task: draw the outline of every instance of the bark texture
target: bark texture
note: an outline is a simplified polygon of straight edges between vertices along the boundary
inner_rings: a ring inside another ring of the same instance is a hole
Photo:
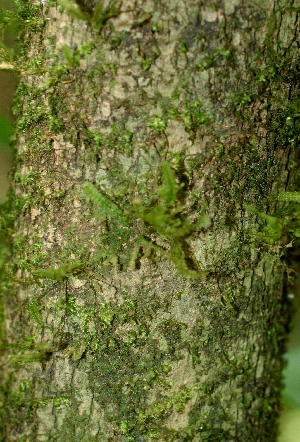
[[[277,192],[293,189],[298,122],[298,3],[290,1],[266,0],[260,3],[238,0],[207,1],[185,0],[125,0],[121,2],[61,2],[63,8],[47,0],[31,15],[31,26],[25,34],[26,50],[20,58],[21,77],[14,110],[18,115],[18,149],[15,182],[16,204],[19,208],[14,240],[15,252],[11,270],[18,280],[12,293],[6,294],[7,342],[17,345],[6,369],[7,385],[4,441],[120,441],[267,442],[276,440],[276,421],[280,406],[282,357],[288,313],[284,290],[284,267],[280,261],[286,242],[282,238],[270,244],[271,230],[267,231],[264,220],[244,209],[244,202],[265,213],[274,213]]]

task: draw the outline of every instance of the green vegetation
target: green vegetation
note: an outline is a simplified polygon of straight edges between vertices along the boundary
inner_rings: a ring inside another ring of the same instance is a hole
[[[125,226],[130,226],[131,224],[128,218],[124,215],[122,210],[115,204],[109,200],[106,196],[101,193],[90,183],[86,181],[82,187],[87,196],[97,205],[101,213],[108,217]]]
[[[278,241],[285,235],[293,239],[295,237],[300,237],[300,192],[284,192],[277,195],[277,200],[281,202],[286,202],[295,203],[290,207],[286,207],[280,217],[280,212],[278,217],[271,216],[260,212],[254,208],[244,203],[246,210],[262,218],[267,221],[268,227],[264,228],[262,232],[252,232],[254,237],[268,240],[272,245],[276,241]]]
[[[29,215],[29,209],[38,209],[42,228],[32,236],[21,234],[14,238],[16,255],[12,266],[7,268],[8,280],[28,287],[31,298],[17,307],[24,315],[30,337],[10,345],[3,343],[2,350],[12,354],[7,359],[14,368],[39,361],[44,369],[54,353],[79,367],[92,367],[88,374],[95,400],[106,409],[115,437],[134,442],[142,438],[188,441],[200,434],[204,442],[228,438],[229,430],[218,429],[216,418],[234,428],[234,418],[222,406],[218,388],[222,382],[240,377],[243,388],[250,392],[253,386],[250,363],[243,358],[229,358],[230,342],[247,329],[238,312],[246,312],[252,300],[244,295],[246,289],[239,280],[258,240],[272,242],[268,257],[275,260],[276,248],[283,235],[297,234],[299,230],[297,207],[292,214],[283,209],[274,215],[264,214],[262,208],[270,198],[270,191],[266,186],[272,178],[272,158],[263,156],[251,128],[259,121],[251,106],[262,96],[269,97],[267,87],[282,84],[286,67],[268,46],[272,63],[265,67],[254,67],[251,80],[230,96],[210,83],[210,96],[199,99],[196,92],[203,83],[207,70],[214,66],[216,84],[231,82],[236,59],[230,43],[198,61],[197,54],[205,50],[206,39],[195,25],[189,24],[187,33],[178,39],[178,56],[188,64],[178,81],[167,94],[157,90],[153,94],[136,87],[132,71],[105,59],[104,51],[114,51],[112,59],[129,46],[139,49],[131,57],[146,80],[151,79],[155,59],[160,56],[159,39],[166,33],[162,22],[149,23],[153,14],[141,14],[131,26],[131,32],[117,33],[109,20],[122,12],[114,0],[105,9],[100,1],[93,13],[83,1],[60,0],[61,9],[74,18],[91,24],[92,40],[79,46],[64,44],[57,49],[55,36],[49,36],[49,45],[45,52],[26,59],[24,50],[18,68],[22,74],[36,75],[42,82],[33,86],[20,82],[14,110],[19,116],[18,131],[26,138],[24,151],[19,155],[20,166],[42,158],[46,176],[27,168],[25,173],[16,172],[15,181],[22,194],[15,202],[21,220]],[[69,441],[87,441],[84,430],[89,423],[89,416],[78,412],[80,405],[71,392],[60,397],[34,397],[31,380],[12,390],[12,378],[4,382],[0,400],[3,404],[2,421],[33,422],[35,409],[49,403],[68,408],[63,426],[54,437]],[[55,145],[61,136],[76,152],[80,173],[76,179],[76,190],[53,190],[51,169]],[[298,99],[291,100],[288,108],[271,109],[266,124],[271,134],[270,145],[297,145],[297,129],[293,123]],[[44,251],[40,232],[48,227],[43,218],[48,207],[57,213],[73,211],[76,197],[83,208],[78,225],[72,218],[63,234],[64,242]],[[202,269],[191,251],[190,242],[210,226],[214,235],[230,233],[230,239],[210,266]],[[249,123],[249,135],[230,139],[233,133],[224,130],[221,140],[212,105],[227,99],[226,110],[236,117],[237,125]],[[161,278],[159,291],[141,283],[136,293],[131,291],[126,277],[151,278],[165,268],[159,261],[166,261],[174,265],[173,277],[179,288],[175,294]],[[187,351],[195,369],[195,385],[173,389],[169,374],[182,357],[183,348]],[[100,94],[103,88],[113,94],[116,78],[120,74],[124,79],[118,92],[127,98],[116,98],[109,103],[114,112],[91,128],[90,123],[94,116],[102,118]],[[33,32],[45,26],[38,9],[26,1],[22,7],[22,19]],[[183,413],[192,399],[196,400],[189,412],[186,429],[176,430],[164,427],[164,420],[174,413]],[[197,306],[197,316],[192,329],[188,320],[171,317],[175,305],[183,311],[190,298]],[[270,335],[259,329],[277,353],[281,351],[275,339],[286,334],[283,324],[269,322]],[[244,208],[268,222],[268,228],[255,222],[258,232],[248,231],[241,222]],[[267,384],[279,389],[276,369],[257,381],[258,390],[265,392]],[[202,383],[199,366],[207,364],[216,365],[216,378]],[[255,420],[251,410],[252,398],[249,392],[240,405],[247,413],[249,425]],[[185,135],[187,146],[180,151],[171,142],[173,128],[176,136]],[[264,281],[258,277],[252,281],[251,296],[265,291]],[[121,271],[124,276],[121,296],[111,283]],[[298,204],[299,196],[294,193],[286,193],[278,200]],[[270,402],[262,402],[259,411],[268,421]],[[44,331],[50,334],[54,342],[37,342]],[[56,325],[44,321],[50,311],[55,317]],[[151,403],[149,391],[158,390],[158,399]],[[204,187],[194,186],[194,177],[204,180]],[[14,55],[4,53],[7,62],[15,64]],[[205,212],[218,207],[212,221]],[[272,38],[275,27],[270,22],[268,40]],[[279,301],[274,302],[274,309],[285,312]],[[138,32],[145,32],[146,39],[134,38]],[[52,191],[45,195],[40,180]],[[206,420],[205,406],[213,410]],[[108,301],[109,288],[117,291]],[[199,41],[199,52],[190,46]],[[196,55],[194,60],[189,59],[191,49]],[[197,279],[210,278],[207,285]],[[212,348],[221,350],[212,355]]]
[[[144,207],[138,203],[134,205],[135,211],[133,212],[126,210],[122,211],[118,206],[101,193],[90,183],[86,183],[82,186],[84,191],[98,207],[101,214],[108,217],[120,226],[132,227],[132,222],[129,217],[140,219],[144,221],[146,226],[153,226],[158,235],[165,239],[169,240],[169,251],[150,240],[147,233],[136,240],[130,260],[129,268],[134,269],[136,261],[142,257],[149,258],[152,252],[158,253],[162,257],[167,257],[175,266],[178,272],[183,275],[194,278],[206,276],[206,272],[197,269],[191,270],[188,267],[184,250],[184,239],[194,231],[209,225],[209,218],[204,214],[205,208],[203,208],[197,223],[191,224],[187,217],[182,214],[183,206],[177,202],[177,194],[184,184],[178,186],[169,163],[166,161],[162,163],[162,171],[163,185],[158,188],[159,199],[156,205],[149,207]],[[144,253],[141,254],[140,249],[144,247]]]
[[[76,2],[72,0],[58,0],[58,2],[65,11],[73,18],[80,20],[87,21],[93,28],[97,30],[101,30],[102,28],[110,18],[118,16],[120,12],[120,9],[118,5],[118,0],[111,0],[105,9],[101,0],[92,12],[89,8],[88,8],[81,2],[79,0]]]
[[[81,273],[79,272],[83,270],[84,264],[79,262],[75,262],[73,263],[68,264],[70,263],[60,265],[58,268],[56,268],[45,270],[40,270],[32,271],[31,273],[34,277],[39,278],[48,278],[52,280],[59,281],[60,281],[67,278],[71,275]]]

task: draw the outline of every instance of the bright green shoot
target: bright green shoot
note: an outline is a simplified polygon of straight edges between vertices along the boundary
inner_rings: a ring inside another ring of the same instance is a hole
[[[34,278],[39,278],[41,279],[46,278],[57,281],[61,281],[65,279],[74,274],[78,274],[83,269],[84,265],[83,263],[76,261],[77,262],[63,264],[57,268],[52,268],[45,270],[42,269],[34,271],[31,272]]]
[[[247,204],[243,204],[247,211],[248,211],[259,216],[267,221],[268,225],[275,231],[281,234],[279,235],[281,236],[282,231],[283,227],[281,222],[276,218],[272,216],[259,212],[258,210]]]
[[[97,205],[98,209],[103,215],[108,217],[114,220],[118,220],[119,224],[126,226],[131,226],[132,224],[129,218],[125,216],[122,210],[114,203],[102,193],[96,189],[93,183],[85,182],[82,187],[85,193],[93,202],[93,203]]]
[[[118,220],[119,224],[130,227],[133,225],[129,217],[141,219],[149,226],[153,226],[159,235],[169,242],[169,250],[159,246],[145,236],[140,236],[135,242],[132,252],[129,264],[129,268],[133,270],[136,266],[136,262],[140,257],[149,258],[152,252],[168,259],[174,264],[179,274],[195,278],[204,277],[206,273],[201,270],[189,270],[185,257],[183,246],[184,239],[194,231],[202,227],[207,227],[209,224],[208,216],[204,214],[206,206],[203,207],[199,217],[199,221],[192,224],[182,212],[183,206],[178,203],[178,193],[183,184],[177,185],[175,176],[168,162],[164,161],[161,167],[161,173],[163,181],[163,185],[158,188],[159,198],[157,204],[151,207],[146,207],[138,204],[134,204],[135,212],[123,211],[102,193],[96,189],[94,185],[88,182],[84,183],[82,187],[84,191],[97,207],[101,214],[115,221]],[[139,252],[142,248],[143,253]]]
[[[279,201],[292,202],[300,203],[300,192],[283,192],[285,193],[280,193],[277,198]]]
[[[162,177],[164,182],[163,186],[159,187],[158,192],[160,196],[159,204],[150,208],[137,205],[135,206],[137,210],[134,212],[126,212],[128,215],[142,219],[147,223],[153,226],[157,231],[161,235],[168,238],[177,239],[182,238],[188,235],[193,231],[199,228],[207,226],[208,222],[208,217],[202,212],[198,223],[192,224],[190,222],[187,218],[182,215],[183,205],[176,205],[177,195],[183,184],[178,186],[176,183],[175,177],[169,163],[166,161],[162,163]]]
[[[162,200],[164,200],[167,205],[170,206],[174,205],[176,201],[177,194],[181,186],[177,186],[175,178],[171,168],[168,162],[164,161],[162,164],[162,175],[164,182],[164,186],[160,187],[159,189],[159,193]]]

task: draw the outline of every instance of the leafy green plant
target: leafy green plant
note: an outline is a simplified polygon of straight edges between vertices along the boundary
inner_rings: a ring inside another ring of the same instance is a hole
[[[95,29],[100,30],[110,18],[114,17],[119,15],[120,11],[118,4],[118,0],[111,0],[106,8],[101,0],[92,12],[84,5],[78,0],[75,2],[71,0],[58,0],[58,2],[62,8],[66,11],[67,14],[76,19],[86,21]]]
[[[256,237],[267,240],[272,244],[286,234],[292,237],[300,237],[300,206],[296,204],[299,203],[300,205],[300,192],[284,192],[277,195],[277,200],[283,202],[287,202],[294,203],[291,208],[286,211],[287,212],[284,216],[276,217],[260,212],[258,210],[247,204],[244,204],[244,206],[247,211],[256,215],[267,221],[267,225],[262,232],[255,233]]]
[[[82,188],[86,194],[98,207],[98,208],[103,215],[115,220],[117,220],[121,225],[128,226],[132,225],[129,218],[125,216],[122,210],[114,203],[102,193],[96,189],[92,183],[87,182],[83,184]]]
[[[45,270],[42,269],[33,271],[30,273],[36,278],[48,278],[52,280],[59,281],[65,279],[74,274],[78,274],[83,269],[84,265],[83,263],[76,261],[77,262],[63,264],[61,265],[57,268],[52,268]]]
[[[148,125],[149,127],[153,129],[158,133],[162,133],[165,129],[167,125],[166,125],[165,121],[161,118],[157,116],[154,120],[149,122]]]
[[[183,214],[183,205],[179,204],[177,199],[178,193],[184,184],[177,185],[176,180],[171,167],[167,161],[163,161],[161,171],[163,183],[158,189],[159,198],[156,204],[149,207],[145,207],[139,203],[134,204],[134,211],[123,210],[120,208],[91,184],[87,182],[82,187],[87,196],[96,204],[98,209],[102,215],[116,221],[122,226],[132,227],[133,224],[130,218],[142,219],[145,224],[145,228],[154,227],[158,235],[167,242],[166,248],[152,241],[147,234],[139,236],[135,241],[129,264],[129,268],[133,270],[139,257],[149,258],[153,252],[160,257],[165,257],[173,263],[180,274],[195,278],[204,277],[207,273],[198,269],[189,269],[184,249],[185,247],[184,241],[192,232],[198,229],[209,225],[209,219],[205,212],[206,206],[203,207],[199,217],[199,221],[195,223],[191,223],[186,215]]]

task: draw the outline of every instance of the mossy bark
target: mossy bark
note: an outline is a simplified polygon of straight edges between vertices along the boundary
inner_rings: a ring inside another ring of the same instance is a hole
[[[101,12],[93,2],[62,3],[66,9],[46,0],[30,19],[32,24],[25,33],[25,50],[19,62],[22,75],[16,96],[15,111],[18,118],[18,150],[14,189],[18,211],[11,273],[17,281],[13,293],[6,294],[7,342],[16,346],[6,368],[7,388],[3,441],[182,441],[275,442],[280,401],[282,360],[288,316],[288,306],[284,289],[285,269],[282,259],[287,242],[283,237],[271,242],[275,232],[267,231],[263,220],[244,209],[244,202],[265,213],[274,213],[278,191],[295,188],[299,97],[297,61],[298,29],[297,5],[290,1],[264,1],[262,5],[245,1],[142,0],[105,3]],[[85,181],[94,184],[95,198],[83,191]]]

